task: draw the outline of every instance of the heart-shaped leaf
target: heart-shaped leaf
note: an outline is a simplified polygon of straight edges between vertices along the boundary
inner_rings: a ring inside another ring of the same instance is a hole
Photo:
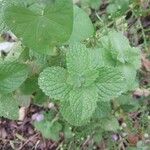
[[[56,44],[61,44],[65,42],[69,39],[72,32],[73,20],[73,10],[72,1],[68,0],[57,0],[53,3],[49,3],[43,10],[39,9],[39,11],[36,10],[31,8],[27,8],[23,6],[17,5],[12,5],[6,8],[4,12],[4,19],[6,23],[10,28],[16,35],[17,36],[22,39],[23,44],[28,47],[32,49],[40,52],[44,52],[48,53],[52,47],[58,45]]]

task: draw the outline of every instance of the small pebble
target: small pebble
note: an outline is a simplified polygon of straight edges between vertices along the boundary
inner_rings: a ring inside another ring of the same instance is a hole
[[[49,109],[54,108],[54,104],[53,103],[49,103],[48,106]]]
[[[128,134],[124,132],[123,134],[122,132],[122,136],[125,137],[128,135]]]
[[[148,133],[145,133],[144,136],[146,138],[150,137],[149,136]]]
[[[122,127],[125,128],[127,127],[127,124],[126,123],[122,123]]]

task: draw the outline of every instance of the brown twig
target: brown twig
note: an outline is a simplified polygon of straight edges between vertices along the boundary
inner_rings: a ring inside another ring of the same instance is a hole
[[[35,138],[38,134],[39,133],[36,134],[28,139],[18,150],[20,150],[29,142]]]

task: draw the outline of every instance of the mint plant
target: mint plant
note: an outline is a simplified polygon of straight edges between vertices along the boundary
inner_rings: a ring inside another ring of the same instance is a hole
[[[98,101],[107,101],[116,96],[120,95],[124,90],[124,79],[122,75],[119,70],[112,67],[104,67],[102,61],[101,67],[97,62],[93,54],[92,50],[87,48],[83,45],[77,44],[69,47],[69,48],[66,54],[67,69],[59,67],[51,67],[47,68],[40,74],[39,81],[39,85],[42,90],[50,97],[61,101],[62,105],[62,111],[61,109],[62,114],[67,121],[74,125],[81,125],[88,121],[91,117],[96,108]]]
[[[29,107],[31,102],[39,106],[47,106],[49,102],[53,102],[55,106],[54,110],[48,110],[48,113],[41,112],[44,116],[43,120],[39,121],[34,121],[33,124],[37,130],[41,132],[44,137],[56,141],[60,139],[59,132],[63,132],[66,139],[75,139],[79,137],[86,137],[90,133],[95,142],[100,138],[102,139],[104,133],[108,132],[117,132],[120,128],[114,109],[124,109],[130,105],[135,110],[139,107],[137,103],[128,103],[131,97],[126,94],[138,87],[137,80],[137,73],[140,67],[140,53],[139,49],[131,46],[127,38],[119,31],[112,30],[105,27],[106,33],[101,33],[101,37],[98,37],[92,22],[87,14],[80,8],[73,4],[71,0],[27,0],[29,1],[18,0],[12,1],[2,0],[0,8],[1,8],[0,21],[3,27],[0,26],[0,31],[9,30],[17,36],[17,40],[14,47],[4,55],[0,56],[0,116],[17,121],[19,114],[19,106]],[[85,3],[92,8],[97,10],[100,5],[101,1],[84,0],[81,4]],[[122,8],[124,3],[120,2]],[[128,1],[124,2],[127,6]],[[75,132],[72,128],[77,129]],[[114,6],[109,5],[114,9]]]
[[[117,68],[121,71],[124,76],[126,80],[127,91],[130,90],[134,89],[137,85],[136,78],[137,71],[140,67],[141,63],[140,58],[140,53],[139,49],[135,48],[130,46],[128,39],[119,32],[113,31],[111,31],[106,35],[100,38],[98,44],[98,45],[100,48],[100,52],[102,53],[105,64],[105,65],[109,66],[113,66]]]
[[[43,135],[45,138],[51,139],[55,141],[58,141],[59,139],[59,134],[62,129],[62,125],[56,120],[58,120],[57,115],[55,118],[55,115],[53,111],[51,111],[44,115],[44,119],[41,121],[36,121],[35,120],[34,125],[38,131],[39,129],[40,133],[41,131]]]

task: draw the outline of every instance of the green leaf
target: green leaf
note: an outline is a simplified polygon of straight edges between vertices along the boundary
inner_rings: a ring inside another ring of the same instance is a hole
[[[9,6],[15,5],[19,5],[24,7],[28,7],[35,2],[40,1],[38,0],[25,0],[27,1],[21,0],[8,0],[10,1],[6,0],[1,0],[0,3],[0,32],[3,32],[1,33],[6,32],[9,30],[4,20],[4,9]]]
[[[76,6],[74,6],[74,16],[73,31],[69,40],[69,43],[79,42],[84,40],[88,38],[93,35],[94,31],[94,28],[92,23],[88,15],[80,8]]]
[[[110,102],[104,102],[102,101],[97,103],[97,107],[94,114],[94,118],[98,119],[102,118],[107,117],[111,114],[111,107]]]
[[[52,123],[52,122],[45,120],[44,120],[40,122],[35,122],[34,125],[37,130],[40,131],[45,138],[55,140],[53,141],[58,141],[59,139],[59,134],[62,128],[61,124],[57,122]]]
[[[112,131],[116,132],[119,128],[119,124],[117,119],[114,117],[112,116],[108,118],[101,119],[101,127],[106,131]]]
[[[47,68],[40,74],[39,79],[39,85],[40,87],[47,96],[50,96],[50,98],[58,99],[59,100],[64,98],[70,91],[70,86],[66,84],[67,76],[67,72],[64,68],[58,67],[49,67]]]
[[[15,96],[16,100],[18,101],[19,105],[20,106],[28,108],[30,106],[31,102],[31,95],[26,95],[20,94],[19,96],[19,94]]]
[[[86,46],[82,44],[77,43],[79,44],[74,44],[70,46],[68,50],[66,55],[67,65],[68,72],[72,74],[72,73],[75,74],[75,73],[80,74],[84,74],[84,73],[92,71],[97,69],[100,65],[98,61],[98,59],[102,59],[100,55],[97,58],[96,55],[97,51],[96,50],[98,49],[94,49],[86,48]],[[103,65],[103,62],[101,62],[101,65]]]
[[[73,137],[73,133],[70,126],[69,125],[65,125],[64,130],[63,128],[64,135],[66,139],[69,139]]]
[[[14,97],[18,103],[19,105],[20,106],[28,108],[30,106],[31,102],[31,95],[26,95],[20,91],[20,90],[19,88],[16,92],[15,90],[15,94]]]
[[[65,119],[71,124],[76,126],[80,126],[87,123],[92,116],[96,108],[98,97],[97,92],[95,87],[91,87],[93,88],[85,89],[80,89],[72,91],[71,91],[69,96],[67,100],[65,101],[64,102],[61,107],[61,112],[64,118]],[[68,99],[68,103],[67,101]]]
[[[83,0],[81,1],[82,5],[87,5],[91,7],[93,9],[98,9],[100,6],[102,2],[102,0]]]
[[[115,101],[117,104],[118,105],[126,112],[133,112],[137,110],[140,106],[138,103],[138,101],[131,96],[133,95],[122,95],[115,100]]]
[[[14,46],[12,48],[5,58],[5,61],[13,61],[18,60],[21,55],[22,54],[24,50],[21,44],[21,42],[15,42]]]
[[[3,20],[2,12],[2,8],[0,6],[0,33],[2,33],[5,28],[5,24]]]
[[[109,0],[110,2],[107,8],[107,12],[113,16],[111,17],[118,17],[122,15],[128,10],[130,2],[130,0],[116,0],[118,1],[114,0]]]
[[[29,78],[21,85],[20,89],[23,94],[27,95],[31,95],[35,92],[39,90],[38,81],[38,76],[33,76]]]
[[[136,88],[137,86],[138,88],[138,83],[136,81],[136,76],[137,72],[131,65],[125,64],[127,65],[122,65],[118,66],[118,67],[120,71],[120,73],[121,71],[124,76],[126,81],[126,90],[129,91],[127,90],[132,90]]]
[[[13,120],[17,120],[19,117],[19,107],[17,101],[10,95],[1,95],[0,98],[0,116],[3,117]]]
[[[117,61],[112,58],[112,54],[111,54],[109,46],[106,48],[106,49],[102,47],[101,47],[97,49],[97,50],[100,52],[96,55],[100,54],[98,55],[101,55],[101,60],[100,65],[101,67],[101,63],[102,61],[103,62],[103,66],[111,66],[115,67],[117,62]],[[102,42],[104,42],[103,40]]]
[[[43,66],[47,64],[49,57],[48,55],[39,53],[35,51],[31,50],[29,52],[30,59],[34,60],[37,62],[35,63],[42,64]]]
[[[49,137],[49,138],[54,139],[52,140],[58,141],[59,139],[59,134],[62,128],[61,124],[57,122],[55,122],[51,128],[51,134],[49,134],[46,132]],[[50,135],[51,136],[49,136],[49,135]]]
[[[137,70],[138,69],[141,67],[141,54],[140,49],[136,48],[132,47],[134,48],[131,48],[127,50],[125,55],[129,56],[128,57],[128,64],[132,66],[133,68]]]
[[[33,103],[37,105],[43,106],[45,103],[47,107],[47,103],[49,99],[43,92],[42,90],[38,90],[37,93],[36,93],[34,98],[33,99]]]
[[[140,50],[136,48],[130,46],[128,39],[120,32],[112,31],[113,32],[109,32],[107,36],[102,37],[100,41],[101,43],[97,44],[100,46],[99,51],[102,55],[103,61],[106,67],[107,66],[113,66],[117,68],[118,68],[125,78],[126,82],[126,91],[135,89],[136,85],[137,87],[138,85],[136,81],[136,77],[137,69],[139,69],[141,65],[140,52]]]
[[[107,34],[109,35],[104,36],[100,39],[100,43],[97,44],[100,46],[99,51],[103,54],[103,58],[105,61],[105,65],[111,65],[115,66],[120,63],[125,64],[129,64],[135,68],[135,69],[139,69],[141,63],[140,58],[140,50],[136,48],[130,46],[129,41],[121,32],[112,31]],[[115,63],[112,62],[115,61]]]
[[[73,20],[73,10],[72,1],[70,0],[57,0],[53,3],[47,4],[47,6],[41,10],[40,8],[39,11],[35,10],[31,10],[28,8],[19,5],[13,6],[15,5],[12,5],[6,8],[4,12],[4,18],[6,23],[10,28],[16,35],[17,36],[22,39],[22,42],[28,47],[34,50],[41,52],[50,52],[50,47],[56,46],[57,44],[61,44],[65,42],[69,39],[72,32]]]
[[[101,130],[99,130],[93,135],[93,139],[96,144],[99,144],[103,139],[103,135]]]
[[[28,69],[26,65],[15,62],[3,62],[5,63],[0,63],[0,93],[11,93],[11,92],[16,90],[26,79],[28,75]]]
[[[93,72],[91,71],[87,72],[84,74],[69,74],[68,78],[67,79],[67,83],[73,86],[74,88],[87,87],[91,86],[94,82],[98,76],[98,72],[97,70],[93,70]]]
[[[101,63],[99,60],[101,60],[101,55],[97,55],[98,52],[97,49],[92,49],[86,48],[86,46],[82,44],[73,44],[75,45],[71,45],[68,50],[66,55],[67,65],[67,69],[69,73],[69,78],[68,76],[67,82],[75,87],[79,87],[83,86],[85,87],[89,86],[95,81],[98,76],[98,72],[97,68],[102,65],[104,65],[103,64],[102,60]]]
[[[128,61],[126,57],[128,56],[125,55],[125,51],[129,49],[130,49],[130,47],[128,39],[120,32],[112,31],[114,32],[110,32],[109,34],[109,38],[111,47],[112,51],[111,49],[112,56],[114,59],[120,61],[122,63],[126,63],[124,62]]]
[[[112,31],[111,30],[108,34],[108,35],[103,36],[100,40],[101,45],[99,46],[103,46],[102,47],[101,51],[104,51],[103,54],[105,51],[106,55],[110,55],[109,61],[115,60],[117,63],[117,61],[121,63],[126,63],[128,60],[128,55],[126,55],[126,53],[130,48],[131,50],[128,39],[120,32]],[[105,56],[106,58],[108,57],[106,56]],[[113,60],[110,60],[111,59]]]
[[[1,34],[4,30],[5,28],[5,23],[3,19],[3,9],[6,2],[4,1],[6,0],[1,0],[0,3],[0,32]]]
[[[99,76],[96,83],[97,89],[98,89],[99,99],[104,101],[108,101],[113,98],[118,96],[125,91],[125,85],[124,87],[125,81],[122,75],[118,69],[116,68],[107,67],[103,67],[99,69]]]

